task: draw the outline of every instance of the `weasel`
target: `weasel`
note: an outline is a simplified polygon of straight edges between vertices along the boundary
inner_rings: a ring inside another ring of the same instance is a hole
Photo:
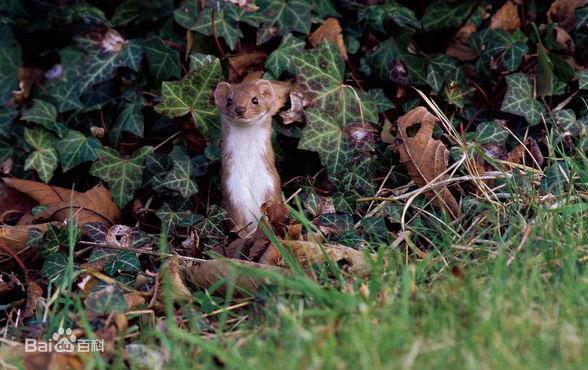
[[[276,112],[276,93],[270,81],[260,79],[239,84],[219,83],[214,92],[214,98],[221,115],[221,131],[222,189],[225,206],[241,238],[255,231],[262,216],[261,205],[267,202],[282,202],[280,178],[275,166],[275,157],[271,142],[272,115]]]

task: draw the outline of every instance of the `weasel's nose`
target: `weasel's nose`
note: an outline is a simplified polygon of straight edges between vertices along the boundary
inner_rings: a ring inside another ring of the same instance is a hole
[[[235,112],[240,115],[241,115],[246,112],[246,107],[242,106],[236,106],[235,108]]]

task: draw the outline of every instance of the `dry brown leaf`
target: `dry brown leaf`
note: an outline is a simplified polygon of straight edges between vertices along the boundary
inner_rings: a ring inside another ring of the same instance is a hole
[[[26,290],[27,297],[26,301],[25,310],[23,314],[23,318],[27,318],[32,316],[35,314],[35,310],[39,302],[43,297],[43,290],[39,284],[31,279],[27,279],[27,292]]]
[[[328,260],[335,262],[340,266],[344,265],[343,269],[356,276],[365,277],[371,273],[371,267],[366,257],[363,252],[342,245],[326,244],[321,244],[311,241],[287,240],[282,240],[280,243],[290,250],[297,261],[305,268],[310,268],[313,264],[324,263]],[[283,267],[287,266],[286,263],[276,247],[272,246],[271,251],[265,254],[262,262],[268,264]],[[341,263],[346,261],[346,266]]]
[[[469,45],[469,41],[470,37],[476,30],[476,26],[472,24],[466,24],[460,28],[451,41],[447,49],[446,50],[446,54],[462,61],[469,61],[473,60],[477,58],[477,54]]]
[[[576,8],[581,7],[588,4],[588,0],[555,0],[551,5],[547,13],[548,20],[551,22],[557,22],[559,26],[567,31],[571,31],[575,26],[576,21],[575,18],[575,12]]]
[[[290,94],[290,101],[291,107],[287,111],[280,113],[284,124],[289,124],[295,122],[304,122],[304,108],[312,103],[313,99],[312,95],[307,92],[302,85],[298,84],[294,84],[291,89]]]
[[[255,292],[262,284],[269,283],[266,279],[254,277],[236,268],[238,266],[264,270],[279,273],[285,275],[289,275],[291,271],[279,267],[263,264],[233,259],[215,259],[209,261],[190,266],[186,268],[182,271],[186,281],[201,289],[207,289],[221,280],[225,280],[219,288],[220,293],[225,293],[227,288],[226,281],[231,281],[234,277],[234,286],[236,291],[243,295],[249,295]]]
[[[112,199],[111,192],[102,186],[98,186],[83,193],[63,188],[52,186],[39,182],[9,178],[3,178],[4,182],[9,186],[27,195],[35,200],[41,205],[46,206],[44,210],[35,217],[39,220],[66,221],[69,217],[70,206],[73,207],[74,219],[79,226],[90,222],[106,222],[112,224],[117,223],[120,218],[120,211]]]
[[[4,224],[11,223],[20,219],[23,215],[28,213],[36,205],[28,196],[9,187],[4,183],[0,183],[0,224]]]
[[[511,162],[528,166],[539,165],[540,168],[543,165],[544,157],[540,149],[536,140],[532,138],[527,138],[524,143],[517,146],[512,151],[508,153],[508,161]]]
[[[164,279],[169,279],[168,282],[171,286],[172,301],[177,302],[190,302],[192,299],[192,295],[189,289],[185,285],[180,275],[179,261],[177,257],[175,257],[167,260],[163,265],[159,274],[154,294],[148,307],[153,307],[159,309],[163,308],[164,296],[165,292],[163,288],[163,283]]]
[[[423,107],[416,107],[397,120],[398,131],[397,138],[399,143],[396,148],[400,157],[400,161],[406,168],[410,176],[417,186],[423,187],[433,180],[439,181],[445,179],[446,175],[441,175],[448,168],[449,151],[441,141],[432,139],[433,129],[439,120]],[[459,206],[456,200],[447,188],[443,187],[425,192],[435,206],[441,208],[446,209],[454,219],[459,213]],[[419,129],[414,136],[409,136],[408,129]]]
[[[314,47],[318,46],[324,39],[334,44],[338,47],[340,53],[344,60],[348,60],[347,51],[344,44],[344,40],[342,34],[342,29],[339,22],[336,18],[327,18],[324,23],[311,34],[310,33],[309,39],[311,43]]]
[[[518,14],[516,5],[512,1],[507,0],[502,7],[497,10],[495,14],[491,17],[490,29],[502,29],[508,31],[513,31],[517,29],[521,26],[521,21]]]
[[[58,227],[59,223],[45,223],[43,224],[32,225],[10,226],[8,225],[4,226],[0,226],[0,242],[2,242],[13,251],[16,253],[22,252],[21,251],[26,248],[26,242],[28,238],[29,231],[34,228],[41,230],[42,232],[46,232],[49,224],[52,224]],[[0,256],[5,256],[5,255],[0,248]]]
[[[229,57],[229,72],[228,81],[231,83],[240,83],[248,73],[252,71],[263,71],[265,60],[267,56],[266,53],[259,51],[248,52],[242,53]]]
[[[17,346],[6,346],[0,347],[0,365],[7,365],[1,369],[22,368],[20,367],[9,367],[8,364],[21,364],[25,370],[81,370],[85,368],[85,364],[91,357],[91,353],[67,353],[45,352],[27,352],[22,344]]]

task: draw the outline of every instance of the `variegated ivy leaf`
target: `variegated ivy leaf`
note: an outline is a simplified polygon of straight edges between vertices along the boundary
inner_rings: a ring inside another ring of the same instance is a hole
[[[15,43],[12,45],[0,45],[0,105],[8,101],[12,97],[11,92],[18,89],[18,69],[21,64],[21,53],[19,45]]]
[[[507,76],[506,75],[507,87],[507,91],[501,106],[502,111],[514,114],[525,118],[531,126],[538,124],[541,120],[541,116],[545,116],[545,110],[542,104],[534,98],[533,87],[528,77],[522,73],[517,73]]]
[[[510,132],[497,122],[483,122],[477,126],[476,131],[476,141],[481,145],[490,143],[497,144],[504,144]]]
[[[391,109],[395,107],[393,103],[385,94],[383,89],[377,88],[375,89],[371,89],[367,92],[370,98],[374,103],[376,107],[378,113],[384,112]]]
[[[343,126],[355,122],[378,122],[377,108],[375,104],[366,93],[343,83],[344,73],[344,63],[336,46],[324,40],[319,47],[291,57],[297,76],[297,81],[305,86],[306,90],[313,94],[315,106],[324,110]]]
[[[217,36],[223,38],[232,51],[234,50],[238,42],[243,36],[243,34],[239,27],[238,22],[228,16],[224,10],[217,11],[219,12],[214,12],[214,30]],[[198,19],[195,25],[191,29],[202,34],[209,36],[213,35],[213,10],[209,8],[205,8],[198,16]]]
[[[258,0],[256,3],[260,8],[265,19],[262,25],[258,28],[257,37],[257,44],[259,45],[275,37],[284,35],[293,31],[300,32],[307,35],[310,31],[311,21],[311,3],[303,0]]]
[[[407,51],[408,43],[408,39],[402,37],[397,39],[392,38],[379,44],[373,52],[367,54],[366,61],[379,79],[386,81],[392,81],[403,85],[418,84],[427,84],[427,60],[421,56],[412,54]]]
[[[389,32],[389,27],[386,27],[386,21],[391,20],[399,26],[403,28],[412,28],[421,29],[421,22],[416,17],[413,11],[408,8],[401,5],[394,1],[389,1],[381,5],[374,5],[370,6],[360,15],[365,19],[368,26],[380,32],[385,33]]]
[[[448,3],[442,0],[437,0],[429,4],[421,21],[424,28],[426,31],[437,30],[457,26],[469,16],[474,6],[476,6],[476,2],[470,1],[465,1]]]
[[[52,101],[56,106],[59,113],[81,108],[82,104],[79,98],[80,94],[80,86],[79,82],[81,78],[82,74],[84,53],[72,48],[66,48],[59,51],[60,58],[61,62],[53,67],[51,71],[50,77],[46,83],[45,87]]]
[[[572,135],[576,135],[580,132],[582,128],[579,122],[577,121],[576,116],[574,111],[570,109],[564,109],[560,110],[556,110],[552,112],[554,116],[556,125],[563,131],[571,133]]]
[[[68,264],[68,258],[66,254],[62,252],[50,255],[45,259],[43,264],[41,272],[43,277],[56,284],[59,285],[63,282],[66,277],[66,271]]]
[[[135,191],[141,186],[145,158],[154,148],[147,146],[138,150],[130,157],[124,158],[117,152],[113,149],[107,147],[103,147],[97,150],[98,159],[92,166],[90,170],[91,174],[98,177],[107,183],[110,189],[114,201],[121,209],[125,207],[129,201],[133,199]]]
[[[346,170],[352,158],[352,151],[347,144],[347,140],[341,127],[338,122],[331,117],[326,111],[316,108],[306,109],[305,113],[307,122],[298,145],[298,149],[308,150],[318,152],[322,163],[330,176],[334,176]]]
[[[330,178],[338,188],[349,190],[355,190],[362,194],[371,195],[375,192],[375,187],[373,177],[373,160],[368,157],[361,159],[358,163],[353,163],[349,169],[340,177]]]
[[[301,53],[304,49],[305,44],[304,40],[297,38],[291,34],[287,34],[282,40],[278,48],[271,53],[268,57],[265,64],[265,68],[271,72],[275,76],[279,77],[284,71],[293,72],[292,56]]]
[[[444,85],[448,82],[465,83],[465,78],[463,73],[456,60],[448,56],[441,54],[431,59],[431,62],[427,68],[427,82],[432,89],[438,93],[440,92]]]
[[[584,90],[588,90],[588,70],[582,70],[577,73],[579,82],[579,89]]]
[[[227,219],[227,212],[220,207],[214,205],[210,207],[208,212],[208,216],[201,222],[195,226],[196,230],[200,238],[217,239],[222,239],[224,235],[223,221]]]
[[[189,70],[190,72],[196,69],[206,66],[207,64],[215,62],[217,59],[217,57],[213,55],[208,54],[196,53],[191,53],[189,57],[190,61],[190,65]]]
[[[114,258],[105,265],[104,270],[108,275],[113,276],[120,272],[136,272],[140,271],[140,263],[136,253],[129,251],[125,251],[123,250],[118,252]]]
[[[25,128],[24,135],[26,141],[34,150],[27,158],[25,162],[25,170],[35,169],[43,182],[48,183],[51,179],[59,161],[58,158],[58,153],[53,145],[56,139],[56,137],[47,130],[38,127],[33,129]]]
[[[218,119],[218,111],[216,107],[213,103],[212,94],[216,85],[223,79],[219,60],[215,59],[214,61],[192,71],[179,81],[171,82],[164,82],[162,85],[162,102],[155,108],[157,112],[172,117],[178,117],[191,113],[193,119],[197,126],[206,137],[210,138],[213,128],[220,129]]]
[[[142,111],[141,112],[142,105],[136,102],[132,102],[124,105],[122,109],[118,115],[114,125],[109,133],[109,137],[114,146],[118,146],[123,132],[127,132],[142,138],[144,133],[144,121]]]
[[[492,63],[495,63],[503,69],[510,71],[516,70],[519,66],[524,55],[529,51],[527,43],[527,38],[522,32],[518,30],[512,34],[502,29],[484,29],[472,35],[470,42],[473,48],[479,52],[481,56],[476,63],[478,70],[490,75],[492,67]]]
[[[170,155],[173,161],[173,167],[159,185],[179,192],[184,198],[188,198],[197,192],[198,190],[196,183],[191,179],[192,169],[192,163],[190,158],[184,148],[176,146]]]
[[[180,5],[173,13],[174,20],[181,26],[187,29],[191,29],[195,26],[198,16],[200,4],[200,0],[183,0]]]
[[[75,130],[68,130],[64,136],[57,142],[56,147],[60,155],[63,171],[66,172],[80,164],[87,161],[94,161],[96,158],[96,151],[102,146],[99,140],[92,136],[87,136]]]
[[[162,82],[174,78],[179,78],[181,73],[180,66],[180,57],[178,51],[175,50],[165,45],[161,39],[157,37],[153,37],[143,42],[143,49],[148,62],[151,73],[153,77],[158,85]]]
[[[338,11],[335,6],[331,0],[312,0],[312,10],[317,14],[319,18],[334,17],[339,17],[342,15]]]
[[[127,67],[138,72],[143,54],[140,41],[136,40],[128,40],[120,50],[105,53],[101,52],[90,52],[86,57],[84,65],[84,72],[80,84],[80,91],[83,92],[93,85],[110,79],[114,71],[119,67]]]
[[[161,220],[162,228],[166,234],[172,233],[176,227],[188,227],[195,224],[203,219],[201,215],[193,213],[189,211],[173,211],[166,202],[156,213],[157,217]]]
[[[35,123],[41,125],[47,129],[56,133],[60,138],[67,131],[67,127],[61,123],[57,122],[57,110],[53,105],[45,101],[34,98],[32,107],[24,111],[21,118],[22,120]]]

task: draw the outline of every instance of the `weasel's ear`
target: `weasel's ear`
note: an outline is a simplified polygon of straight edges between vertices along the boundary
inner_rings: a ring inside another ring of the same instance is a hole
[[[256,83],[261,95],[265,99],[270,102],[273,102],[275,95],[273,87],[270,81],[261,79],[256,82]]]
[[[227,98],[231,91],[231,85],[226,82],[220,82],[216,87],[215,91],[214,92],[214,99],[217,106],[218,107],[225,107]]]

